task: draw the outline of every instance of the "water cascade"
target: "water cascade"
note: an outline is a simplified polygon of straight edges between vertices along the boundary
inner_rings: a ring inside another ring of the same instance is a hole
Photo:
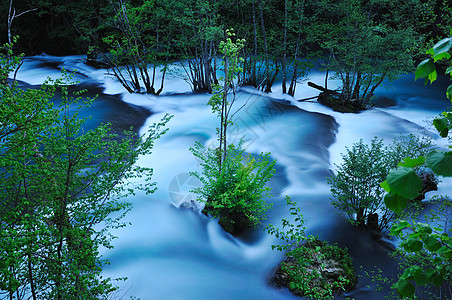
[[[165,84],[164,93],[158,97],[141,94],[129,94],[102,69],[96,69],[83,64],[83,58],[78,56],[61,57],[37,56],[27,58],[17,75],[22,85],[27,87],[40,84],[48,77],[58,78],[63,68],[70,72],[76,69],[75,80],[80,81],[76,88],[86,88],[89,95],[100,94],[92,107],[83,111],[83,115],[93,115],[87,126],[95,126],[101,122],[110,122],[118,133],[132,125],[142,133],[166,113],[175,115],[168,125],[170,129],[156,144],[151,156],[141,157],[138,163],[154,168],[153,180],[157,182],[158,191],[151,195],[140,193],[129,199],[135,206],[125,219],[132,224],[113,233],[120,238],[113,241],[114,249],[105,251],[104,256],[112,262],[105,270],[105,275],[113,278],[127,277],[116,297],[127,299],[132,295],[144,299],[298,299],[286,289],[278,289],[269,284],[271,272],[283,258],[283,254],[270,248],[278,241],[260,228],[246,232],[236,239],[223,231],[216,221],[201,214],[189,204],[194,199],[189,190],[199,184],[188,172],[200,170],[199,163],[189,150],[197,140],[207,145],[216,145],[215,129],[219,122],[206,104],[210,94],[192,94],[188,84],[181,78],[169,77]],[[276,85],[273,93],[266,94],[247,87],[242,88],[237,95],[237,107],[247,104],[234,117],[235,124],[231,127],[230,140],[237,142],[243,136],[245,140],[244,148],[249,153],[271,152],[272,158],[277,159],[277,171],[271,183],[273,197],[266,199],[274,204],[264,225],[269,223],[280,225],[280,218],[290,218],[284,199],[287,194],[299,204],[305,217],[308,233],[317,234],[324,239],[348,248],[354,259],[355,270],[362,275],[361,266],[367,271],[376,265],[386,274],[390,274],[397,264],[388,257],[390,242],[376,241],[366,232],[353,228],[347,221],[330,203],[330,191],[325,178],[341,160],[340,153],[360,139],[369,142],[375,135],[389,143],[401,134],[424,134],[440,139],[433,128],[428,126],[427,118],[434,116],[446,108],[448,103],[445,97],[445,80],[425,88],[422,81],[414,82],[413,75],[407,75],[392,84],[391,89],[380,88],[377,92],[377,105],[373,109],[356,114],[337,113],[317,103],[299,102],[283,94]],[[375,284],[368,278],[361,277],[356,290],[347,295],[359,299],[382,299],[382,294],[374,291]],[[314,96],[319,92],[299,83],[295,99]],[[324,81],[324,73],[314,70],[309,76],[310,80],[319,83]],[[444,184],[437,194],[452,194],[452,185]],[[332,81],[328,84],[332,86],[338,82]]]

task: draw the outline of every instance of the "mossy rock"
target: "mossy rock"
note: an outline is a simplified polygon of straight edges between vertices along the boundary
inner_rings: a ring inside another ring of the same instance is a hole
[[[219,218],[218,222],[221,227],[227,232],[234,236],[238,236],[246,230],[253,227],[249,219],[244,213],[231,211],[225,208],[221,213],[222,217]],[[210,215],[213,209],[208,205],[206,205],[202,212],[206,215]]]
[[[366,107],[362,105],[360,101],[348,101],[344,102],[340,100],[339,99],[338,95],[334,95],[330,93],[324,92],[319,94],[318,98],[318,102],[326,106],[331,108],[335,111],[341,112],[344,113],[357,113],[366,109]]]
[[[330,245],[317,239],[313,239],[300,247],[290,251],[286,255],[286,259],[280,264],[273,277],[273,281],[280,287],[287,287],[294,295],[316,299],[330,299],[337,295],[341,294],[345,291],[351,290],[355,288],[357,281],[357,277],[354,271],[351,258],[347,250],[334,245]]]

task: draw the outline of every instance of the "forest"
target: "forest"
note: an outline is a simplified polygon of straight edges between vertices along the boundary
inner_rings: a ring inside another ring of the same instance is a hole
[[[452,128],[452,112],[445,106],[429,122],[430,134],[407,134],[393,138],[363,137],[348,144],[341,151],[339,160],[327,160],[317,182],[328,187],[328,204],[357,232],[364,232],[379,244],[391,240],[390,256],[397,268],[382,275],[381,270],[359,272],[352,252],[312,231],[301,193],[281,193],[285,180],[293,184],[288,156],[276,153],[280,147],[249,144],[249,136],[236,136],[245,117],[250,117],[249,99],[258,95],[272,103],[264,105],[268,124],[260,119],[252,121],[268,130],[276,118],[281,123],[298,118],[293,111],[315,102],[323,107],[307,118],[345,118],[387,108],[377,104],[383,86],[414,74],[415,80],[424,79],[427,90],[435,82],[447,82],[442,92],[442,100],[452,100],[452,6],[448,0],[283,0],[186,0],[89,0],[85,1],[9,0],[0,4],[0,80],[0,299],[123,299],[120,283],[129,281],[125,277],[111,278],[103,272],[111,264],[104,251],[113,251],[117,232],[131,225],[126,216],[133,213],[135,195],[157,195],[162,183],[154,178],[154,166],[143,162],[143,157],[153,157],[160,142],[167,143],[172,130],[178,130],[179,110],[201,117],[206,109],[214,118],[209,134],[186,127],[179,134],[196,139],[187,149],[197,167],[183,172],[194,183],[190,192],[194,200],[177,204],[176,208],[189,207],[208,225],[213,219],[227,238],[244,244],[271,239],[272,261],[280,261],[268,268],[262,290],[289,290],[283,297],[302,297],[308,299],[365,299],[360,286],[364,272],[387,299],[452,299],[452,249],[450,221],[452,206],[448,195],[427,195],[447,185],[452,169],[449,132]],[[39,85],[28,84],[20,75],[27,63],[40,58],[58,61],[66,57],[82,57],[88,77],[100,70],[120,88],[121,101],[138,106],[126,99],[143,99],[168,104],[168,110],[144,105],[146,117],[153,121],[121,131],[107,119],[97,126],[88,125],[97,116],[93,105],[107,94],[106,90],[91,97],[89,86],[78,90],[78,71],[61,69],[59,78],[48,78]],[[312,132],[327,132],[319,157],[339,138],[336,120],[320,124]],[[172,104],[171,97],[185,96],[191,101]],[[187,85],[187,92],[173,92],[175,83]],[[312,97],[299,90],[305,86],[320,93]],[[321,72],[321,81],[310,82],[312,72]],[[192,106],[191,99],[205,99],[203,106]],[[142,299],[155,299],[151,290]],[[279,211],[282,206],[289,212],[285,215]],[[286,100],[281,104],[274,97]]]
[[[344,83],[341,95],[345,101],[357,99],[364,103],[368,102],[372,93],[385,78],[394,79],[399,74],[413,69],[413,59],[418,62],[422,59],[421,53],[449,34],[451,21],[450,5],[446,0],[426,1],[313,1],[96,1],[85,2],[75,1],[56,3],[49,1],[4,1],[0,10],[9,20],[0,27],[2,41],[11,43],[11,36],[20,35],[16,50],[27,54],[44,53],[55,55],[86,53],[90,59],[99,59],[109,67],[129,92],[141,92],[140,83],[147,93],[159,94],[163,88],[163,82],[156,83],[154,71],[166,72],[168,63],[188,59],[186,75],[194,91],[212,91],[212,84],[218,83],[216,72],[219,66],[214,58],[219,55],[219,42],[225,39],[225,30],[233,28],[239,38],[247,40],[240,55],[244,59],[243,70],[238,79],[240,85],[251,85],[269,93],[276,78],[281,75],[283,92],[294,96],[297,81],[305,74],[314,57],[322,57],[320,63],[324,69],[330,69],[339,75]],[[134,69],[123,70],[125,63]],[[137,76],[139,72],[144,72],[144,76]]]

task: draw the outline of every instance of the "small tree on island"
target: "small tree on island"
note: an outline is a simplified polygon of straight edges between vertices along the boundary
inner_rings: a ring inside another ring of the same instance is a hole
[[[365,144],[361,139],[358,143],[353,144],[351,148],[346,148],[346,153],[342,155],[343,163],[337,166],[334,174],[327,179],[328,183],[331,188],[333,206],[345,213],[353,225],[357,226],[366,227],[376,232],[387,230],[390,227],[395,215],[393,211],[385,207],[384,202],[385,190],[379,185],[386,177],[391,169],[395,167],[403,159],[412,158],[428,153],[433,147],[430,140],[426,139],[422,139],[414,135],[409,135],[394,139],[393,143],[385,147],[382,140],[375,138],[369,144]],[[424,168],[418,168],[416,172],[430,174],[428,170]],[[426,175],[426,180],[430,179],[436,186],[436,177]],[[424,193],[429,190],[427,188]]]
[[[354,288],[357,282],[357,278],[354,271],[351,257],[347,250],[334,245],[321,241],[317,237],[310,235],[306,237],[304,223],[304,218],[296,202],[292,201],[290,197],[286,196],[286,202],[290,211],[290,215],[294,218],[293,222],[287,219],[281,219],[282,228],[278,228],[271,224],[264,229],[269,233],[280,239],[284,243],[279,245],[272,245],[272,249],[285,252],[286,259],[280,264],[273,277],[274,282],[279,286],[288,287],[291,292],[295,295],[316,299],[332,299],[337,295]]]
[[[322,49],[329,55],[322,63],[322,67],[333,72],[332,77],[340,80],[342,85],[338,91],[327,90],[318,100],[339,110],[347,112],[365,109],[369,104],[375,90],[386,80],[393,80],[402,74],[412,70],[413,64],[411,51],[416,46],[417,36],[411,28],[414,24],[408,24],[398,25],[394,11],[403,14],[402,7],[415,10],[408,4],[403,4],[398,1],[399,5],[390,6],[389,1],[369,1],[355,0],[339,1],[324,0],[316,1],[312,8],[314,21],[312,33]],[[388,11],[392,13],[384,13]]]
[[[190,148],[193,154],[201,161],[202,173],[192,172],[204,185],[192,191],[199,196],[199,200],[205,203],[204,212],[220,219],[219,224],[227,231],[235,235],[240,233],[248,228],[258,226],[265,217],[265,213],[271,206],[262,199],[269,195],[270,188],[265,186],[273,174],[276,161],[270,161],[270,153],[262,154],[257,160],[250,155],[245,155],[241,142],[237,145],[228,143],[228,126],[232,124],[232,118],[237,111],[233,112],[232,108],[236,99],[236,80],[237,73],[243,71],[239,66],[240,61],[239,52],[243,48],[245,41],[239,39],[234,42],[232,38],[236,35],[230,30],[226,30],[227,38],[220,43],[220,50],[223,55],[224,78],[222,88],[219,84],[214,86],[214,94],[207,103],[212,107],[212,113],[217,113],[220,120],[220,126],[217,130],[219,145],[217,149],[206,148],[198,142],[194,148]]]

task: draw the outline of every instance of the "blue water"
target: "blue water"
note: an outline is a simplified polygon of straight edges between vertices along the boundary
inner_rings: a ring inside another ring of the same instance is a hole
[[[127,199],[135,206],[125,219],[132,224],[113,233],[120,238],[113,241],[114,249],[101,251],[111,262],[104,273],[112,278],[127,277],[116,297],[128,298],[133,295],[142,299],[298,299],[286,289],[278,289],[268,284],[272,271],[283,258],[283,254],[270,249],[278,241],[260,228],[248,231],[236,238],[224,232],[215,220],[209,219],[194,209],[182,207],[193,198],[189,190],[199,185],[187,172],[200,170],[199,163],[188,150],[197,140],[208,146],[216,146],[215,130],[219,122],[206,104],[209,98],[209,94],[191,94],[189,85],[179,77],[168,77],[163,96],[128,95],[115,80],[106,75],[106,71],[83,65],[81,57],[64,57],[39,56],[27,58],[17,77],[26,84],[37,85],[48,76],[57,77],[63,67],[69,70],[77,69],[75,79],[80,81],[78,87],[87,88],[91,96],[100,94],[92,107],[82,112],[84,116],[92,115],[91,127],[101,122],[111,122],[118,131],[131,125],[140,128],[141,133],[167,113],[175,115],[168,125],[170,129],[156,144],[152,154],[139,159],[138,164],[155,168],[153,178],[158,184],[158,191],[149,196],[140,193]],[[340,114],[316,103],[300,102],[293,100],[312,96],[319,92],[300,83],[294,98],[282,94],[276,85],[272,93],[267,95],[250,88],[244,88],[237,94],[237,106],[246,105],[236,114],[230,135],[231,141],[237,141],[245,135],[245,150],[250,153],[271,152],[272,158],[277,159],[277,172],[270,183],[273,197],[266,199],[274,204],[265,223],[279,225],[280,218],[291,218],[284,199],[286,194],[298,202],[306,219],[307,232],[348,248],[353,258],[356,271],[363,274],[360,268],[371,270],[376,266],[389,276],[398,265],[388,256],[388,244],[373,239],[368,232],[351,227],[344,216],[331,206],[329,188],[325,179],[341,161],[341,152],[361,138],[369,142],[375,135],[389,142],[400,134],[415,133],[438,137],[426,120],[444,110],[449,104],[444,95],[446,81],[425,87],[421,81],[414,82],[412,74],[392,83],[392,89],[380,88],[375,95],[388,98],[392,106],[379,107],[356,114]],[[375,284],[365,277],[361,277],[355,290],[348,295],[356,299],[382,299],[387,292],[374,292]],[[322,84],[323,72],[313,71],[309,76],[311,81]],[[452,193],[446,185],[436,193]],[[332,81],[330,87],[339,83]]]

